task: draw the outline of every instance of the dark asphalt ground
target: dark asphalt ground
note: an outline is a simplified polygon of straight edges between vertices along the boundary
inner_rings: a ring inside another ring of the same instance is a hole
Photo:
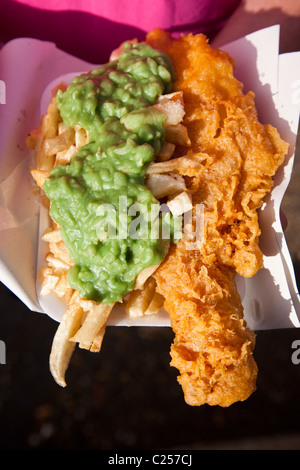
[[[169,346],[173,336],[170,328],[132,328],[108,327],[101,354],[93,354],[79,349],[75,352],[67,375],[68,385],[64,390],[55,384],[48,369],[48,357],[56,324],[46,316],[28,311],[14,295],[1,286],[1,337],[6,345],[6,364],[0,365],[0,448],[5,450],[30,449],[136,449],[197,448],[246,447],[255,448],[269,446],[300,449],[299,415],[300,411],[299,389],[300,379],[300,365],[294,365],[291,360],[292,342],[300,337],[300,332],[296,329],[258,332],[255,356],[259,366],[258,390],[245,402],[236,404],[226,409],[205,406],[198,408],[190,407],[184,403],[181,390],[176,380],[176,370],[169,367]]]

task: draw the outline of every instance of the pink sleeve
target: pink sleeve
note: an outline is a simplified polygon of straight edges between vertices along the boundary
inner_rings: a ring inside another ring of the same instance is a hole
[[[45,2],[41,0],[1,0],[0,39],[6,41],[15,37],[28,36],[53,41],[62,49],[92,62],[98,62],[106,60],[111,50],[127,39],[136,38],[140,40],[144,39],[146,32],[158,27],[177,33],[184,32],[202,32],[211,37],[221,28],[223,23],[231,14],[237,6],[240,0],[117,0],[49,0]]]

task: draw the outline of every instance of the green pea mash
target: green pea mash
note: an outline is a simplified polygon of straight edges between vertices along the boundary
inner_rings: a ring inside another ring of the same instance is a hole
[[[172,66],[167,56],[144,43],[126,44],[118,59],[73,79],[65,92],[58,91],[56,98],[61,117],[66,125],[79,125],[88,131],[89,143],[81,148],[68,164],[56,166],[44,183],[44,190],[51,202],[50,215],[61,227],[61,233],[74,265],[67,274],[70,286],[79,291],[81,297],[109,304],[121,300],[134,286],[136,277],[144,268],[161,263],[167,253],[169,241],[159,235],[151,236],[149,230],[153,214],[158,213],[160,205],[145,185],[145,173],[148,166],[156,157],[164,141],[164,114],[150,107],[156,103],[160,95],[171,92],[173,79]]]

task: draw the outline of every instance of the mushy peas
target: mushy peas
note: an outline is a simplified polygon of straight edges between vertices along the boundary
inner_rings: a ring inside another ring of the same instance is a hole
[[[63,122],[70,126],[79,125],[88,131],[89,143],[81,148],[68,164],[56,166],[44,183],[44,190],[51,202],[50,215],[61,227],[61,234],[74,264],[67,276],[71,287],[78,290],[81,297],[109,304],[121,300],[125,294],[133,289],[136,277],[144,268],[162,263],[170,242],[160,236],[150,236],[148,228],[159,204],[145,185],[145,171],[160,150],[164,140],[164,114],[152,107],[157,101],[159,96],[171,91],[173,79],[172,65],[166,55],[144,43],[126,44],[118,59],[75,78],[64,92],[58,91],[56,97],[57,103]]]

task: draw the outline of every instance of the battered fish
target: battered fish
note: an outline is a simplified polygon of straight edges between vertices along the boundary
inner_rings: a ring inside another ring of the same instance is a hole
[[[147,35],[147,43],[167,53],[173,62],[176,74],[174,89],[183,91],[186,112],[184,123],[187,127],[191,143],[190,147],[181,147],[174,157],[185,156],[198,163],[196,171],[183,174],[192,196],[193,206],[202,205],[204,209],[204,242],[197,244],[197,249],[190,249],[189,241],[185,238],[171,248],[167,257],[155,274],[158,290],[165,298],[165,307],[169,314],[175,336],[171,351],[171,364],[181,372],[178,380],[182,387],[186,402],[191,405],[209,404],[225,407],[248,398],[256,388],[257,366],[253,356],[256,335],[245,325],[241,300],[236,288],[235,277],[236,272],[245,277],[252,277],[263,265],[263,256],[259,247],[259,234],[258,212],[265,196],[272,188],[274,174],[283,162],[289,146],[280,137],[276,129],[270,125],[263,125],[258,121],[253,92],[243,94],[243,86],[234,76],[234,62],[226,52],[215,50],[209,45],[204,35],[187,35],[175,40],[167,33],[157,29]]]

